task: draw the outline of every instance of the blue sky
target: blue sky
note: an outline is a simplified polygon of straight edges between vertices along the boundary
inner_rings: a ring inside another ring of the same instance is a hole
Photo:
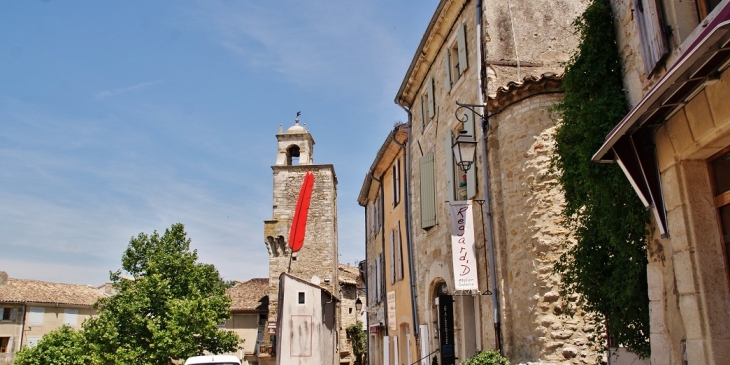
[[[226,280],[267,276],[267,252],[263,242],[263,220],[271,218],[272,175],[279,125],[291,126],[297,110],[315,139],[314,163],[333,163],[338,177],[338,206],[340,261],[351,264],[364,258],[363,209],[356,201],[363,179],[380,145],[396,121],[406,121],[407,115],[392,102],[438,0],[268,1],[2,1],[0,2],[0,165],[0,268],[12,277],[98,285],[108,280],[108,271],[120,268],[120,257],[132,236],[183,222],[201,261],[215,264]]]

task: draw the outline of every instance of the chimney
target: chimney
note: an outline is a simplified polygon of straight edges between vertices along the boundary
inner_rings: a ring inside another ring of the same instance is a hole
[[[8,277],[7,273],[4,271],[0,271],[0,285],[6,285]]]

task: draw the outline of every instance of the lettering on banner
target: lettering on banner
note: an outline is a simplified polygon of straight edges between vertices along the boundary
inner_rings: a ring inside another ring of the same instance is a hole
[[[456,290],[478,290],[478,278],[477,274],[472,210],[471,201],[456,201],[450,202],[451,224],[452,250],[452,258],[454,281]]]

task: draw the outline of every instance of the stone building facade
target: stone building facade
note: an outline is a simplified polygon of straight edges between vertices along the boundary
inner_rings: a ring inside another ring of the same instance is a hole
[[[407,189],[407,176],[405,172],[407,140],[407,125],[399,124],[389,133],[378,152],[366,176],[357,202],[366,209],[366,260],[369,274],[367,303],[369,330],[369,360],[371,365],[391,363],[396,364],[406,363],[410,364],[419,358],[413,329],[418,326],[413,310],[413,292],[411,276],[411,253],[407,229],[407,206],[410,195]]]
[[[512,362],[597,363],[602,355],[594,345],[595,335],[586,314],[580,311],[573,317],[564,316],[565,303],[558,294],[560,278],[552,273],[552,266],[570,237],[561,224],[560,212],[564,199],[548,171],[554,128],[560,121],[549,109],[562,98],[558,74],[578,44],[570,24],[586,7],[586,1],[515,1],[503,3],[456,0],[445,0],[440,2],[416,52],[395,101],[409,111],[408,158],[412,161],[407,168],[410,194],[409,214],[416,295],[419,356],[422,365],[431,364],[432,356],[438,356],[440,364],[471,357],[478,351],[499,347]],[[479,291],[461,292],[455,290],[449,222],[449,201],[472,199]],[[462,129],[477,137],[480,146],[475,164],[465,174],[455,166],[451,149],[454,139]],[[453,301],[452,315],[454,356],[449,358],[445,352],[440,311],[444,301]],[[477,113],[491,114],[486,134],[481,132],[479,115],[459,106],[456,102],[488,106],[474,108]],[[488,250],[490,226],[494,249],[494,278],[490,274],[493,265]]]
[[[275,348],[276,325],[278,313],[279,280],[282,273],[287,273],[297,278],[315,283],[330,293],[337,295],[339,279],[338,258],[336,188],[337,180],[333,166],[329,164],[313,164],[313,154],[314,140],[304,125],[299,125],[298,118],[294,124],[284,132],[281,126],[277,136],[277,159],[273,169],[273,217],[264,222],[264,239],[269,255],[269,306],[267,332],[264,340]],[[290,228],[304,176],[308,170],[314,174],[314,185],[309,210],[303,247],[297,252],[292,253],[288,243]],[[261,363],[274,363],[275,354],[273,351],[269,360],[265,354],[260,355]]]
[[[631,109],[606,138],[606,142],[592,158],[597,162],[618,162],[640,198],[652,214],[652,233],[648,240],[648,278],[650,306],[651,364],[727,364],[730,357],[730,265],[728,258],[730,219],[728,215],[730,160],[730,75],[727,71],[730,61],[730,1],[642,1],[642,7],[631,1],[612,0],[619,48],[623,64],[624,85]]]

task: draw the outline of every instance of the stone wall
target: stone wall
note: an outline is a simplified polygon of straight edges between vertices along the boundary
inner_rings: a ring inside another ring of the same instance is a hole
[[[274,176],[273,199],[273,219],[265,222],[264,237],[270,257],[269,266],[269,300],[269,322],[275,322],[277,318],[279,279],[280,273],[287,272],[308,282],[315,275],[320,278],[322,287],[333,293],[338,293],[338,257],[336,193],[336,178],[333,165],[307,165],[303,166],[272,166]],[[292,255],[287,242],[294,210],[306,171],[311,171],[314,175],[314,185],[307,223],[306,237],[302,249]],[[280,242],[279,236],[283,238],[283,246]],[[273,245],[269,237],[273,238]]]
[[[593,332],[594,328],[586,319],[586,315],[579,307],[574,316],[567,316],[567,306],[575,306],[578,297],[569,298],[567,302],[559,295],[560,277],[553,273],[553,266],[570,240],[569,232],[563,227],[561,214],[564,204],[564,199],[555,175],[550,173],[550,161],[555,145],[553,138],[556,126],[560,121],[549,109],[562,99],[562,94],[536,94],[507,108],[490,120],[493,132],[489,137],[490,162],[493,170],[492,185],[496,198],[493,205],[496,211],[495,234],[501,283],[503,318],[505,352],[513,362],[545,361],[578,364],[597,363],[600,355],[598,346],[592,344],[602,342]]]

